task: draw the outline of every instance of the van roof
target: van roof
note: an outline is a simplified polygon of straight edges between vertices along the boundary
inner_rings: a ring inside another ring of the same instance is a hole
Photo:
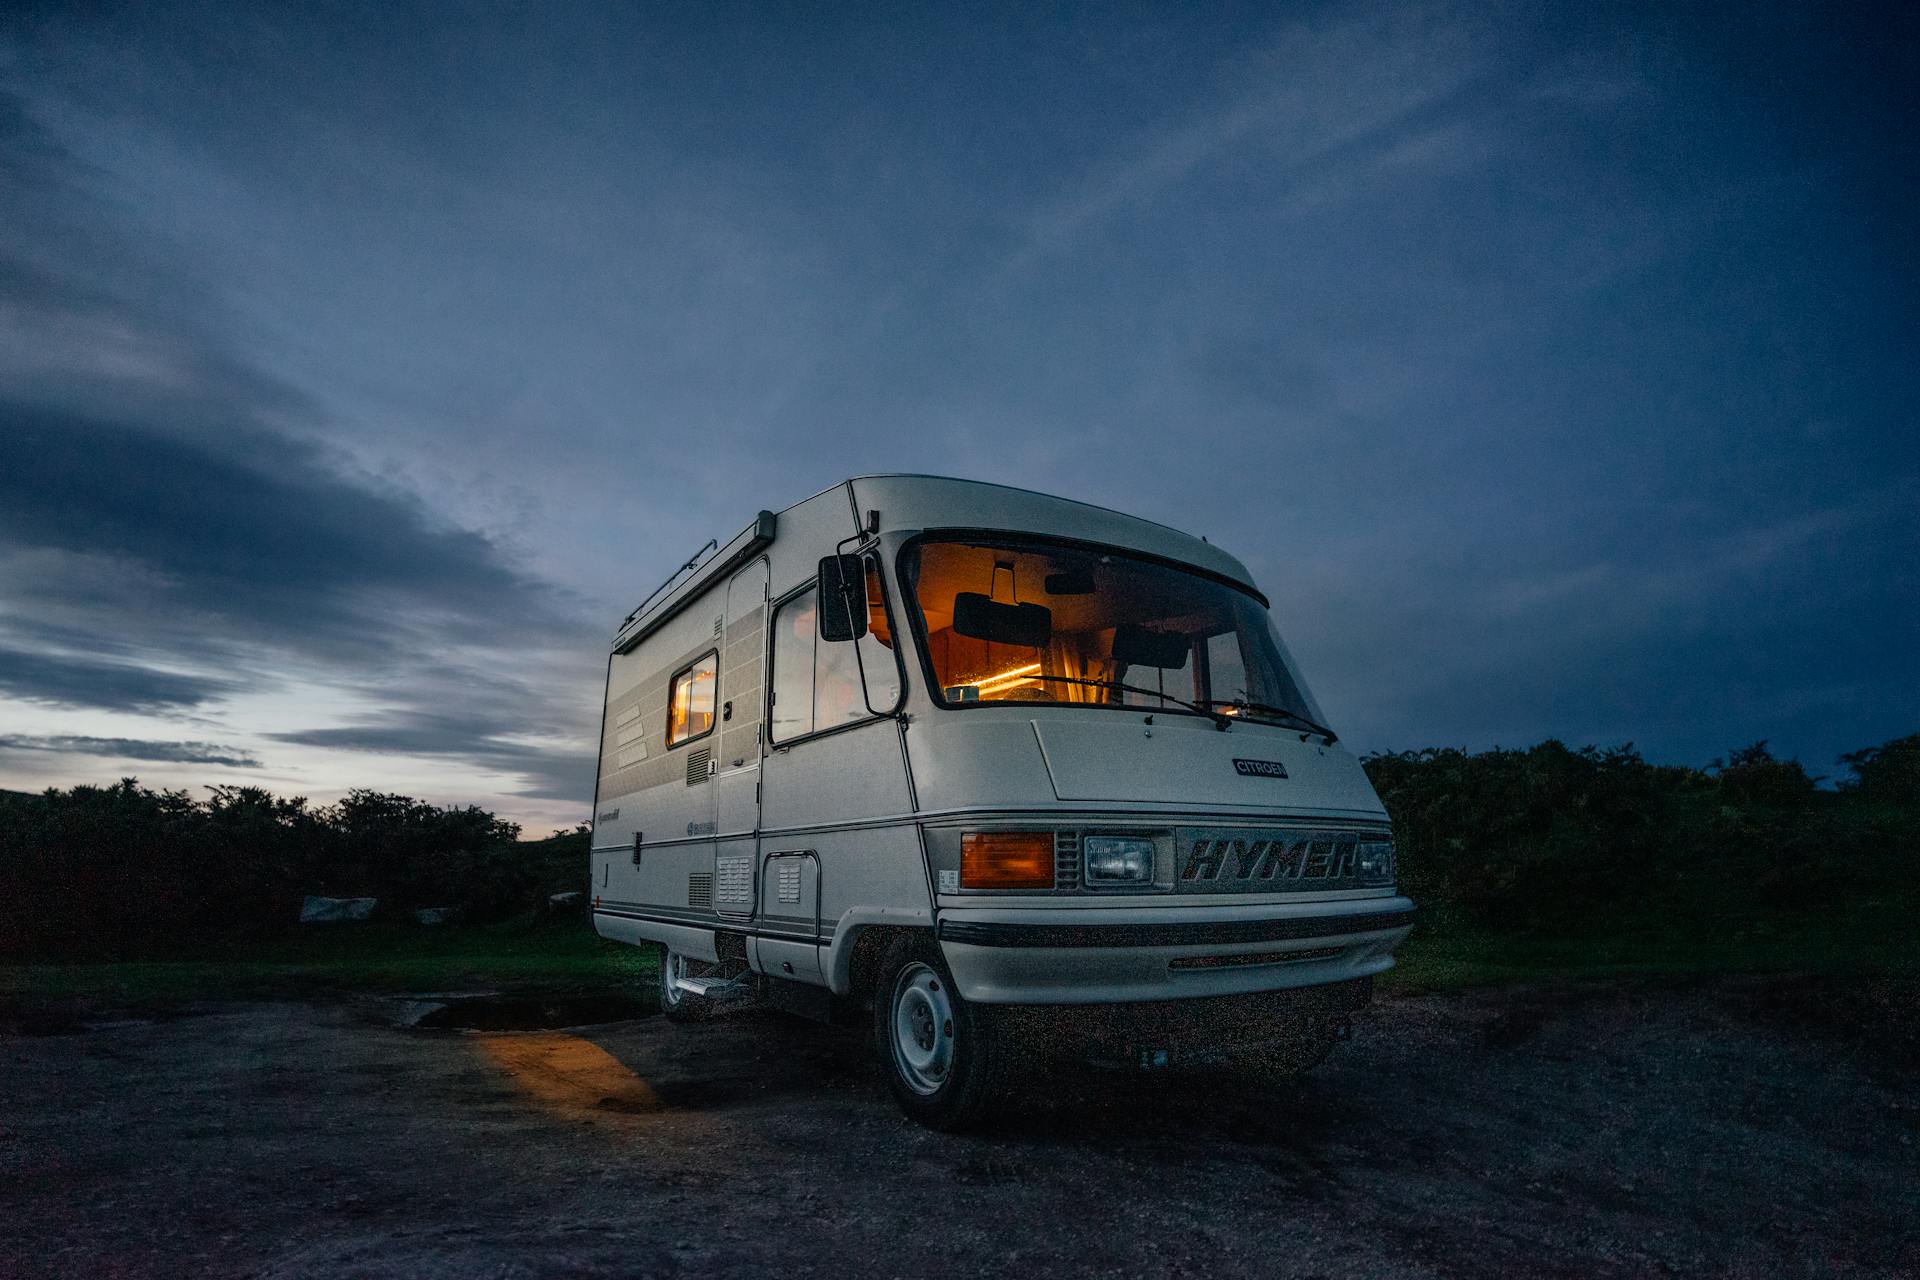
[[[859,506],[880,506],[886,528],[964,527],[1061,534],[1133,549],[1196,566],[1259,592],[1244,564],[1220,547],[1172,526],[1096,504],[1007,484],[917,473],[876,473],[849,478]],[[885,501],[867,501],[882,495],[903,501],[908,510],[897,514],[887,510]],[[984,491],[994,491],[1014,500],[993,501]]]
[[[1266,602],[1248,571],[1238,559],[1213,544],[1171,526],[1087,502],[1005,484],[929,474],[895,472],[857,475],[828,487],[775,513],[765,512],[722,547],[713,545],[712,555],[689,562],[622,622],[614,641],[614,652],[625,652],[696,597],[740,559],[774,539],[779,516],[836,490],[846,490],[854,502],[848,517],[867,507],[877,508],[891,528],[988,530],[1062,536],[1129,549],[1200,568],[1239,585]]]

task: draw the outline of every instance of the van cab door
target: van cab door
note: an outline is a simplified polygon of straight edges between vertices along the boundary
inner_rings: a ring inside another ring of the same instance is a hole
[[[719,648],[720,654],[718,743],[714,756],[714,907],[723,918],[747,919],[755,915],[762,762],[764,742],[763,722],[768,563],[763,557],[738,570],[728,583]]]
[[[924,865],[895,857],[889,832],[912,830],[912,805],[898,723],[892,716],[903,696],[903,678],[876,562],[868,557],[870,619],[866,634],[856,640],[828,641],[818,635],[819,595],[814,581],[784,594],[770,614],[771,717],[762,780],[763,809],[761,846],[765,886],[759,955],[779,959],[766,970],[822,981],[817,944],[829,938],[841,911],[854,902],[887,901],[887,884],[904,869],[923,887]],[[794,940],[770,941],[775,932]]]

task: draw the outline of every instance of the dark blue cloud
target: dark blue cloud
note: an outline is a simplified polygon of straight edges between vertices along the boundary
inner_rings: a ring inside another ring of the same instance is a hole
[[[73,735],[36,736],[26,735],[0,735],[0,750],[86,755],[113,759],[213,765],[234,768],[259,768],[260,760],[243,751],[214,743],[96,737]]]
[[[589,741],[572,751],[535,748],[505,736],[516,727],[495,716],[423,711],[395,711],[368,722],[341,727],[280,732],[269,735],[274,741],[323,749],[366,753],[454,757],[528,777],[531,785],[514,791],[513,795],[540,799],[573,800],[592,795],[596,756]]]
[[[297,650],[375,662],[410,640],[413,627],[436,615],[459,627],[485,623],[491,635],[552,625],[565,615],[558,593],[509,567],[497,547],[483,537],[435,517],[414,497],[340,477],[308,446],[240,425],[187,438],[28,405],[0,403],[0,538],[12,546],[102,555],[139,565],[169,584],[168,599],[217,626]]]
[[[170,712],[193,708],[236,692],[237,683],[215,677],[184,674],[136,664],[0,647],[0,693],[27,700],[59,705],[152,713]]]

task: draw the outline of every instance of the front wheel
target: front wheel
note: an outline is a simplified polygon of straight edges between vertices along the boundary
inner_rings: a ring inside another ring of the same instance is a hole
[[[891,944],[882,962],[874,1004],[874,1037],[881,1068],[898,1105],[912,1118],[932,1128],[951,1131],[964,1128],[980,1120],[1000,1098],[1004,1073],[1005,1046],[997,1010],[965,1001],[956,988],[934,941],[922,935],[901,935]]]

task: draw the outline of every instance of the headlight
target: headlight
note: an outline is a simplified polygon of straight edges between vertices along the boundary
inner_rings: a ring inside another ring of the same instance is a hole
[[[1090,885],[1150,884],[1153,880],[1156,846],[1152,839],[1140,837],[1091,836],[1085,839],[1082,848],[1086,882]]]
[[[1371,887],[1385,887],[1393,885],[1395,876],[1395,860],[1394,847],[1391,842],[1363,842],[1358,845],[1356,860],[1356,875],[1361,885]]]

